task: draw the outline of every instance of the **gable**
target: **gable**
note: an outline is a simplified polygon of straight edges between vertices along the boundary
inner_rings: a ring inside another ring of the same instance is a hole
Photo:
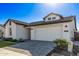
[[[44,17],[44,21],[52,21],[59,20],[64,17],[61,16],[61,15],[53,13],[52,13],[48,14],[48,15]]]
[[[7,23],[11,24],[11,22],[15,23],[16,24],[27,26],[28,26],[28,23],[16,20],[12,19],[8,19],[5,23],[4,25],[5,27]]]

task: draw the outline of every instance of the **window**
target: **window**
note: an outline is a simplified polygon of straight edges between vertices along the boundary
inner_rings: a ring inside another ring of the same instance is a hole
[[[11,21],[10,20],[9,25],[11,25]]]
[[[10,37],[12,34],[12,29],[10,27],[9,31],[10,29],[9,33],[10,31]]]
[[[48,18],[48,20],[51,20],[51,18]]]
[[[64,30],[64,32],[68,32],[68,30]]]
[[[56,19],[56,17],[52,17],[52,19]]]

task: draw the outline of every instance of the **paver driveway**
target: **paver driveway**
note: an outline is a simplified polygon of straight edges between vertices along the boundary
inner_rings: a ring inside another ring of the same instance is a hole
[[[12,45],[10,48],[22,49],[24,54],[26,53],[27,55],[26,51],[29,51],[30,55],[35,56],[45,56],[46,55],[54,49],[54,47],[55,47],[57,46],[53,43],[49,41],[41,41],[31,40],[27,40],[26,42],[15,44],[17,45]],[[10,50],[14,50],[16,49],[12,49]],[[19,50],[19,52],[20,52],[20,51]],[[21,50],[21,52],[22,52],[22,51]]]

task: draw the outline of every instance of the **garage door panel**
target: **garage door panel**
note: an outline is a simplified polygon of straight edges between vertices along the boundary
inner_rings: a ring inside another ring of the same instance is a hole
[[[52,41],[58,38],[61,38],[62,30],[61,32],[61,27],[53,27],[49,28],[39,28],[35,29],[35,37],[34,35],[35,40],[39,40],[48,41]]]
[[[50,37],[49,31],[45,29],[37,29],[36,32],[36,38],[34,39],[39,40],[47,40],[45,39]]]

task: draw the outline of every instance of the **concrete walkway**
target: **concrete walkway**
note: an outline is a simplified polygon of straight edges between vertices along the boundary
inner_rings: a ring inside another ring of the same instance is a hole
[[[0,56],[26,56],[28,55],[17,52],[9,50],[4,48],[0,48]]]

